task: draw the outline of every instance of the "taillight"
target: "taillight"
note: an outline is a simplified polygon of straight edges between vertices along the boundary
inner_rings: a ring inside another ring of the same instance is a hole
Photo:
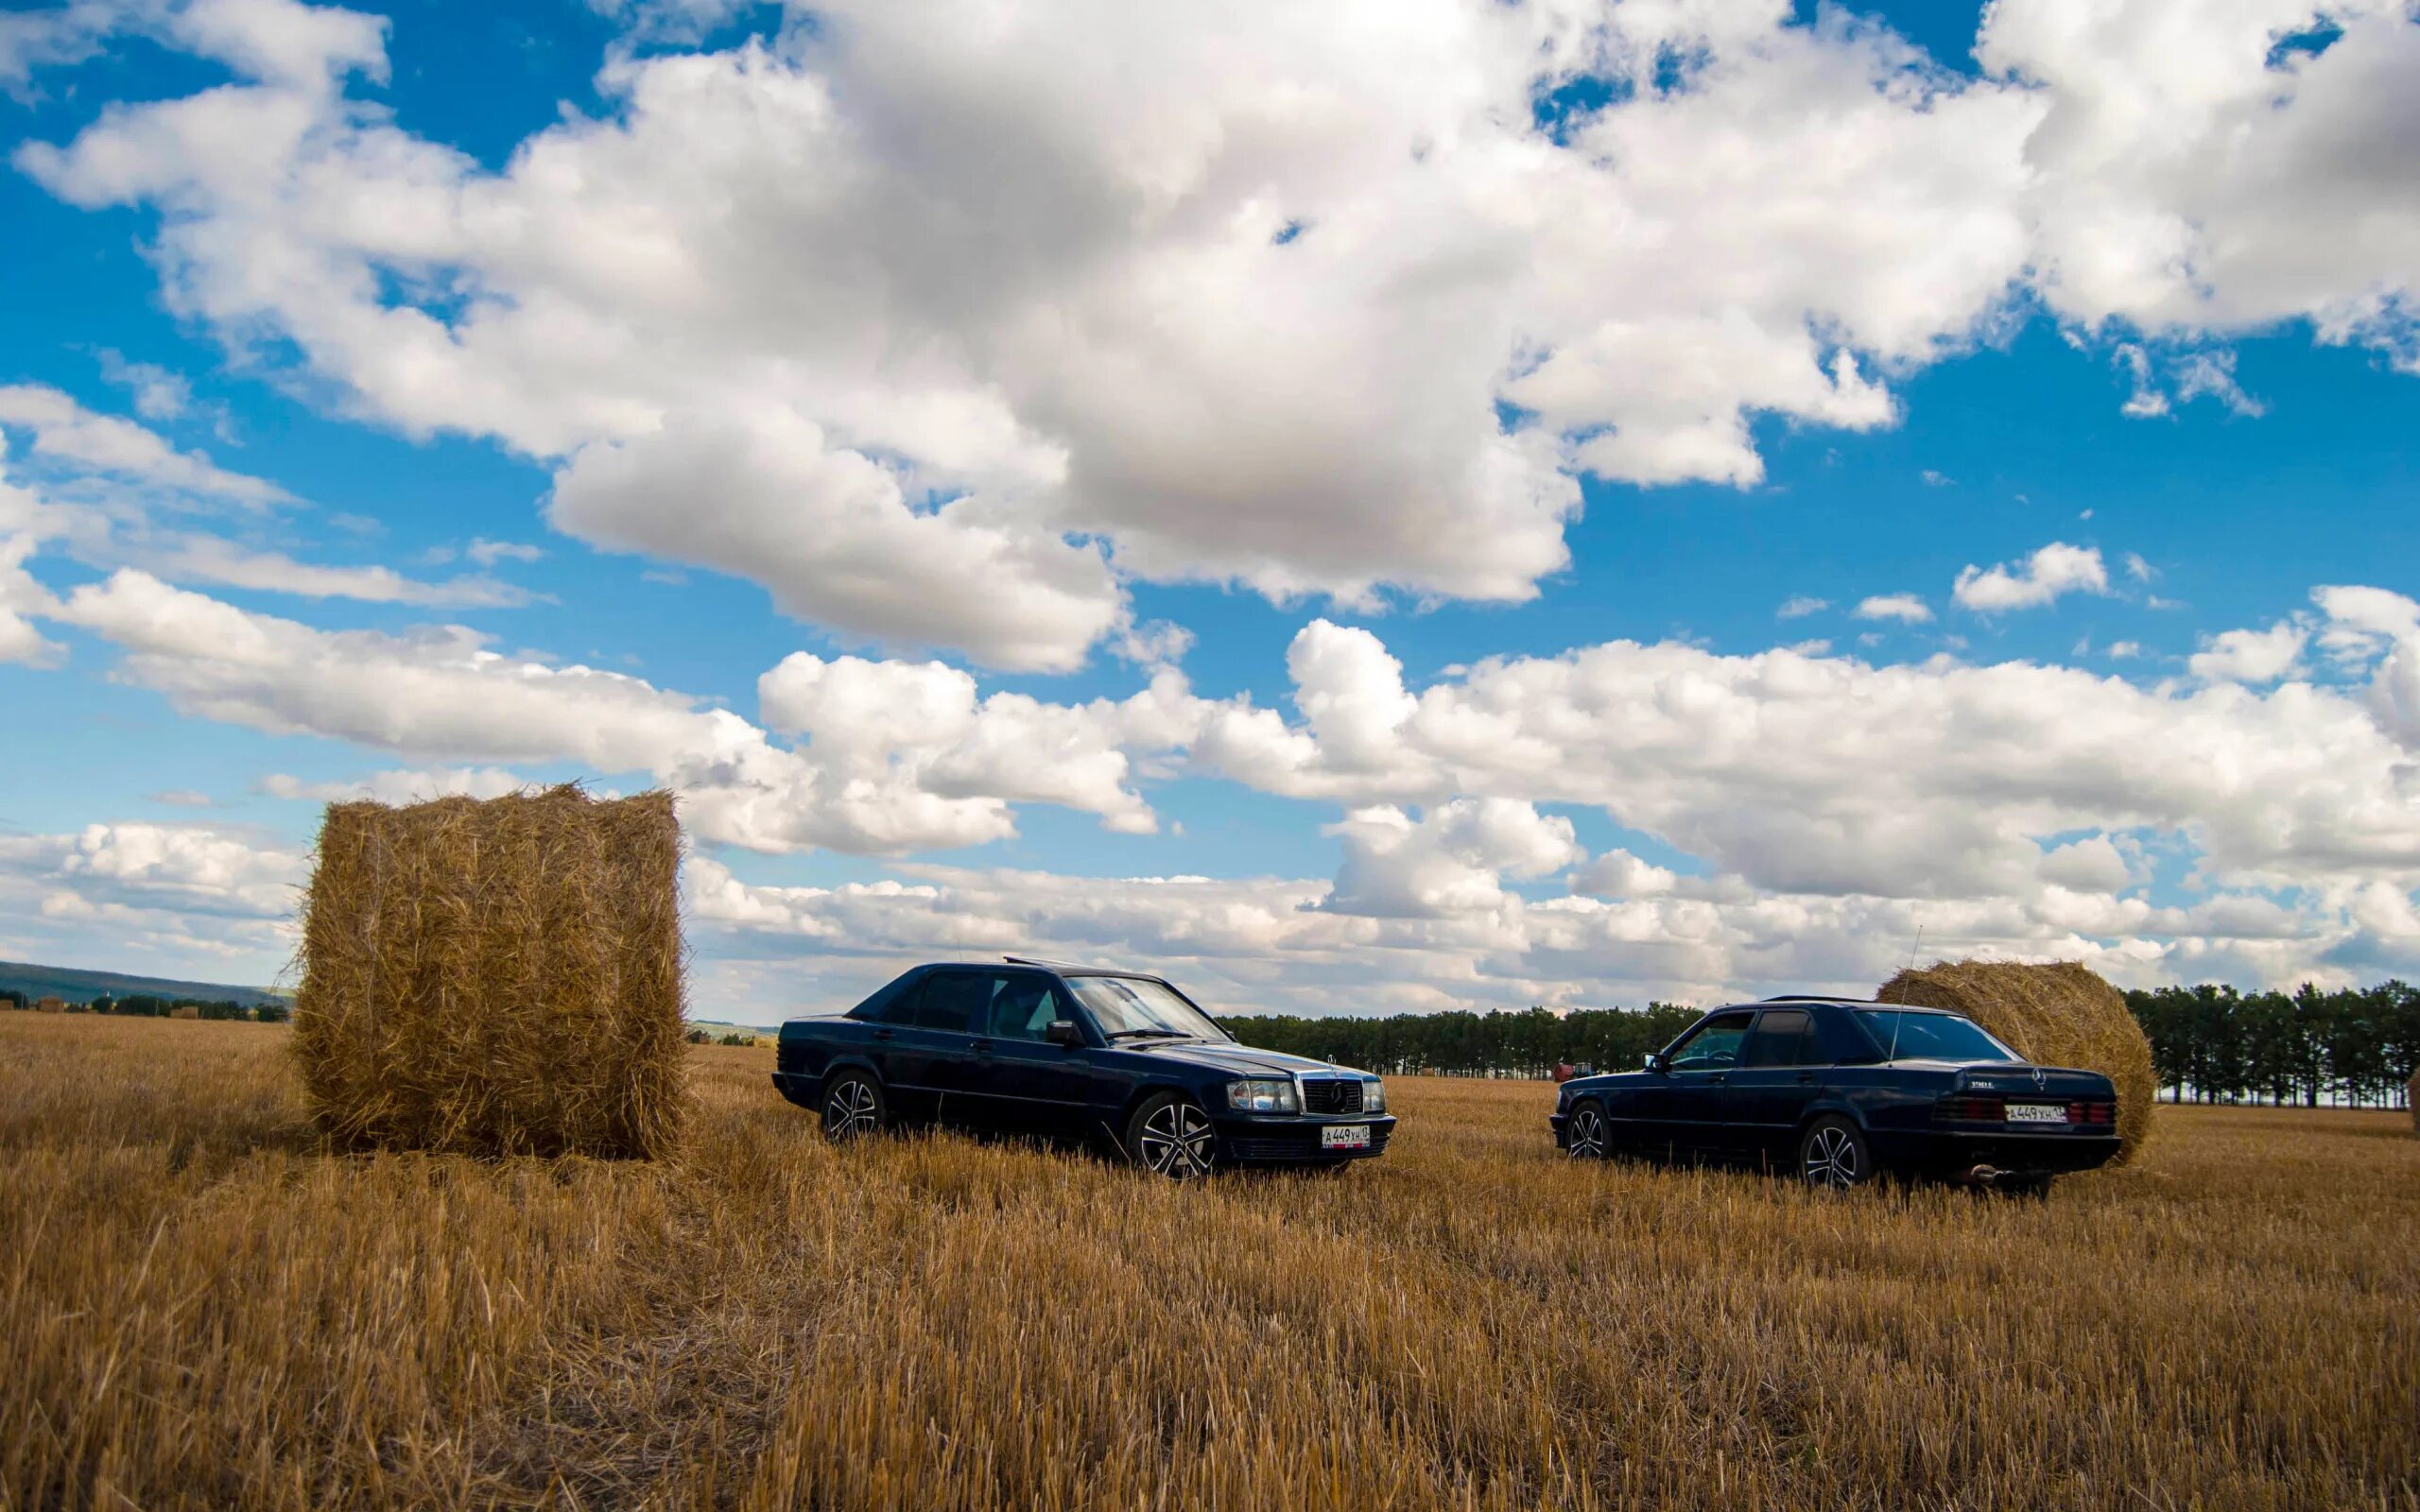
[[[2071,1103],[2069,1109],[2070,1123],[2106,1125],[2114,1123],[2114,1105],[2106,1102]]]
[[[1970,1096],[1950,1096],[1943,1099],[1936,1105],[1936,1117],[1943,1120],[1975,1122],[2000,1122],[2005,1118],[2004,1100],[1996,1097]]]

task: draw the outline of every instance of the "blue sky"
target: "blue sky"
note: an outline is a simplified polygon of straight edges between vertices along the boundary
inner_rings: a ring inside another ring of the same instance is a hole
[[[1007,8],[920,28],[875,9],[623,3],[319,9],[282,0],[119,0],[1,17],[0,694],[17,734],[0,769],[0,954],[250,981],[277,971],[320,802],[575,778],[688,798],[700,1011],[759,1022],[938,953],[1014,946],[1159,962],[1229,1005],[1372,1011],[1868,985],[1919,927],[1948,950],[2088,959],[2122,981],[2362,979],[2420,964],[2420,629],[2412,628],[2420,129],[2393,81],[2420,50],[2405,6],[2355,7],[2315,43],[2306,9],[2249,3],[2221,26],[2170,0],[2086,14],[2048,0],[1881,10],[1410,6],[1383,34],[1241,7],[1217,23]]]

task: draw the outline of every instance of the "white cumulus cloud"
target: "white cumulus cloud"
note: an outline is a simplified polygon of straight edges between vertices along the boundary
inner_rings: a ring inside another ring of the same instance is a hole
[[[1953,587],[1953,599],[1961,607],[1983,613],[2046,606],[2064,594],[2078,592],[2105,595],[2109,591],[2108,575],[2099,548],[2083,548],[2054,541],[2036,550],[2021,564],[1996,564],[1986,569],[1970,565],[1961,571]]]
[[[1933,612],[1927,604],[1918,595],[1904,593],[1866,597],[1859,602],[1852,612],[1858,619],[1893,621],[1906,624],[1918,624],[1929,622],[1934,618]]]

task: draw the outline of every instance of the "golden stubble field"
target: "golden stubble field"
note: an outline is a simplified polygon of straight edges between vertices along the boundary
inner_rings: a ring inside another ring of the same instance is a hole
[[[2169,1109],[2140,1167],[2067,1181],[2045,1203],[1932,1189],[1819,1195],[1754,1176],[1567,1165],[1549,1150],[1544,1085],[1407,1080],[1394,1089],[1405,1125],[1386,1160],[1340,1177],[1240,1177],[1178,1190],[1081,1156],[923,1136],[838,1153],[769,1089],[770,1050],[693,1049],[702,1113],[685,1154],[665,1164],[323,1156],[302,1123],[283,1030],[256,1024],[0,1016],[0,1506],[1497,1507],[2410,1507],[2420,1504],[2420,1147],[2402,1114]]]

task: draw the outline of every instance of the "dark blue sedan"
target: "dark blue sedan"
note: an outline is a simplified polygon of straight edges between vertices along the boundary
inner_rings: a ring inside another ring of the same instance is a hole
[[[942,1124],[1096,1143],[1158,1174],[1183,1180],[1229,1164],[1340,1167],[1383,1154],[1394,1125],[1379,1077],[1354,1069],[1238,1044],[1167,980],[1148,974],[1007,957],[996,963],[939,963],[912,968],[840,1017],[791,1019],[780,1031],[774,1084],[786,1099],[819,1112],[826,1134],[846,1141],[897,1124]]]
[[[1628,1154],[1744,1163],[1794,1172],[1810,1183],[1845,1188],[1887,1172],[2039,1190],[2058,1174],[2098,1168],[2118,1152],[2114,1085],[2094,1072],[2034,1066],[1966,1017],[1940,1010],[1837,998],[1788,997],[1713,1010],[1634,1073],[1585,1076],[1564,1083],[1550,1123],[1558,1146],[1578,1160]]]

